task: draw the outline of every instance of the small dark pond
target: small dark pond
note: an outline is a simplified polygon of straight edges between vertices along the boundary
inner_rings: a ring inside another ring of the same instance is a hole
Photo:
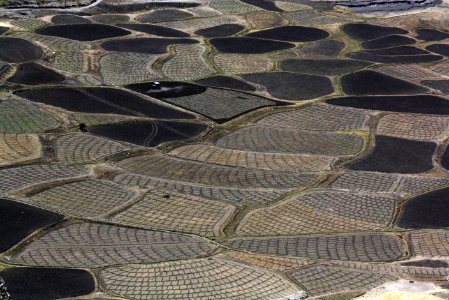
[[[376,136],[374,150],[365,157],[360,160],[348,165],[348,169],[357,170],[392,173],[420,173],[433,169],[432,155],[434,154],[436,148],[436,144],[432,142],[425,142],[385,136]]]

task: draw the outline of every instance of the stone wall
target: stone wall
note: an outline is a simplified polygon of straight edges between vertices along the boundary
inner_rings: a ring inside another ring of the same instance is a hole
[[[82,6],[87,5],[95,1],[93,0],[1,0],[0,5],[6,7],[10,8],[31,7],[65,7]]]

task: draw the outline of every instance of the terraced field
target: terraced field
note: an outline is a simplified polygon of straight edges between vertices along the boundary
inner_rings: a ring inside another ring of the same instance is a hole
[[[439,299],[449,299],[449,58],[449,13],[424,12],[373,17],[349,12],[328,2],[301,0],[264,0],[156,1],[104,0],[82,3],[87,6],[54,10],[34,8],[0,20],[0,278],[4,279],[12,299],[228,299],[243,300],[352,299],[385,283],[402,279],[412,282],[425,281],[440,287]]]

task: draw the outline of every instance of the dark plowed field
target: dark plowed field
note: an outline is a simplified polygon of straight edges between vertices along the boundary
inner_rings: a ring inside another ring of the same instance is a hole
[[[211,77],[209,78],[196,81],[196,83],[207,86],[226,88],[244,91],[253,92],[257,89],[254,86],[247,83],[241,80],[236,79],[232,77],[224,76],[214,76],[216,77]]]
[[[120,37],[130,34],[130,32],[126,30],[120,28],[102,24],[74,24],[70,25],[58,25],[46,27],[37,30],[37,33],[49,36],[53,36],[71,39],[81,41],[91,41],[103,39],[107,38]]]
[[[174,29],[166,27],[156,25],[144,24],[118,24],[117,26],[127,29],[146,33],[158,36],[165,37],[178,37],[182,38],[185,37],[189,37],[190,35],[184,32]]]
[[[0,26],[0,35],[2,35],[7,32],[8,32],[10,28],[8,27]]]
[[[87,131],[95,135],[142,146],[149,147],[153,147],[165,142],[188,139],[199,135],[207,129],[207,127],[203,125],[188,123],[157,121],[143,121],[139,122],[135,122],[113,125],[100,126],[88,128]]]
[[[125,87],[134,91],[154,97],[159,98],[170,98],[190,96],[200,94],[206,92],[206,87],[194,84],[181,82],[160,82],[160,89],[154,89],[152,83],[143,83],[133,84]]]
[[[419,94],[428,92],[428,89],[393,77],[372,71],[361,71],[355,73],[349,74],[342,77],[342,88],[345,93],[355,95],[386,95],[409,94]]]
[[[273,72],[269,73],[261,73],[244,75],[243,78],[249,81],[266,87],[271,95],[278,98],[290,100],[302,100],[311,99],[333,93],[333,88],[330,79],[326,77],[285,72]]]
[[[447,44],[432,44],[434,45],[427,46],[426,49],[437,54],[445,56],[449,56],[449,45]]]
[[[41,48],[28,41],[18,38],[7,38],[0,38],[0,60],[5,62],[18,63],[36,60],[40,58],[44,54]]]
[[[280,63],[280,68],[284,71],[317,75],[338,75],[345,74],[359,70],[367,67],[373,64],[367,62],[354,60],[332,59],[288,59]]]
[[[162,10],[158,10],[142,15],[138,17],[138,21],[144,23],[148,23],[167,22],[185,19],[193,17],[194,16],[190,13],[184,11],[173,9],[166,9]]]
[[[127,91],[118,89],[108,88],[46,88],[41,89],[33,89],[16,92],[18,95],[32,101],[46,104],[62,108],[70,111],[92,113],[104,113],[146,117],[167,118],[193,118],[192,115],[149,101]]]
[[[415,141],[398,138],[383,136],[377,136],[375,140],[375,146],[373,152],[368,154],[368,156],[360,160],[349,165],[349,169],[357,170],[393,173],[420,173],[433,169],[432,157],[436,148],[436,143],[428,142]]]
[[[394,47],[414,44],[416,41],[412,38],[406,36],[398,35],[388,35],[390,36],[385,36],[380,38],[368,41],[361,44],[363,48],[368,49],[378,49]]]
[[[315,28],[298,26],[284,26],[255,32],[247,34],[246,36],[249,37],[290,42],[305,42],[314,41],[326,38],[329,36],[329,33],[323,30]]]
[[[393,56],[398,55],[419,55],[430,54],[429,52],[412,46],[397,46],[399,47],[386,48],[388,49],[370,50],[364,52],[377,55]]]
[[[194,32],[197,35],[203,36],[207,38],[222,37],[226,37],[231,36],[245,29],[242,25],[236,24],[223,24],[225,25],[220,25],[199,30]]]
[[[91,21],[87,19],[80,16],[68,14],[64,14],[62,15],[57,15],[53,16],[51,20],[54,24],[61,25],[81,24],[88,24],[92,23]]]
[[[449,188],[435,191],[424,194],[407,201],[402,208],[402,212],[399,219],[399,226],[406,228],[444,228],[449,227]]]
[[[4,252],[14,246],[19,242],[37,230],[48,225],[61,221],[63,219],[62,215],[57,214],[31,206],[4,199],[0,199],[0,212],[2,217],[0,219],[0,252]]]
[[[178,44],[195,44],[199,42],[193,39],[181,38],[177,39],[169,38],[134,38],[132,39],[127,39],[113,40],[102,43],[101,45],[105,50],[123,52],[136,52],[152,54],[161,54],[166,52],[169,45]]]
[[[342,27],[343,31],[347,34],[352,38],[356,40],[365,41],[376,39],[384,36],[396,34],[405,34],[409,32],[401,28],[380,26],[368,24],[358,23],[352,24],[347,24]]]
[[[294,46],[293,44],[285,42],[246,37],[230,37],[228,38],[215,38],[210,40],[210,42],[219,52],[228,53],[258,54],[265,53],[293,48]]]
[[[265,0],[242,0],[242,2],[256,6],[261,8],[265,10],[272,11],[281,11],[273,2]]]
[[[416,31],[417,35],[417,39],[419,39],[425,41],[438,41],[449,38],[449,33],[443,32],[438,30],[422,28],[423,29],[417,29]]]
[[[16,73],[12,77],[8,79],[9,82],[18,83],[28,85],[51,84],[59,83],[64,81],[65,77],[63,75],[41,65],[34,63],[26,63],[18,66]]]
[[[130,19],[130,17],[126,15],[114,14],[98,14],[100,15],[96,15],[92,16],[92,20],[98,23],[112,25],[120,23],[128,22]]]
[[[426,259],[426,260],[413,261],[401,263],[401,265],[406,266],[424,267],[437,268],[449,268],[449,263],[445,261],[441,260],[430,260]]]
[[[57,299],[81,296],[92,293],[95,289],[95,281],[92,275],[85,270],[69,269],[35,268],[23,268],[19,267],[5,270],[0,272],[0,276],[4,278],[9,292],[12,299],[29,300],[42,300]]]
[[[410,96],[384,96],[350,97],[332,98],[334,99],[327,100],[327,103],[335,105],[365,109],[374,110],[398,112],[426,114],[449,115],[449,101],[440,97],[428,95],[414,95]]]
[[[435,62],[443,59],[443,57],[438,55],[424,54],[426,55],[379,55],[366,52],[352,52],[347,54],[347,57],[353,59],[361,60],[378,63],[393,64],[407,64],[424,63]]]

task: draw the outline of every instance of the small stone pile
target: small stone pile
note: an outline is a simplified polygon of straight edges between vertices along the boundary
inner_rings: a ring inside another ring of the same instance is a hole
[[[12,299],[10,295],[7,290],[6,284],[3,278],[0,277],[0,300],[10,300]]]

